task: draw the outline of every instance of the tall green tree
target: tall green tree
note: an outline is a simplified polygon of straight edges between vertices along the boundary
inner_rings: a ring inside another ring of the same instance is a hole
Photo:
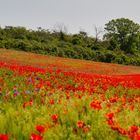
[[[114,19],[110,21],[106,24],[105,25],[105,30],[106,32],[104,36],[104,39],[109,40],[110,44],[109,48],[112,49],[120,49],[127,53],[129,53],[134,54],[137,50],[140,44],[138,43],[139,41],[139,36],[140,28],[139,24],[135,23],[131,20],[126,18],[120,18],[118,19]]]

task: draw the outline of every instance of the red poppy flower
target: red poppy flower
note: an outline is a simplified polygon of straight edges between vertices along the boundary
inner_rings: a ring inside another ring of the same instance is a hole
[[[53,99],[50,99],[49,104],[53,105],[55,103]]]
[[[45,133],[46,129],[45,126],[41,125],[37,125],[36,128],[37,131],[41,133]]]
[[[31,136],[31,140],[43,140],[43,137],[34,133],[32,133]]]
[[[85,125],[86,124],[82,121],[80,119],[77,123],[77,127],[79,128],[83,128]]]
[[[105,107],[110,108],[111,106],[111,104],[109,103],[105,105],[107,106]]]
[[[90,106],[91,108],[99,110],[102,109],[101,104],[100,106],[101,102],[99,101],[92,101],[90,104]]]
[[[51,116],[53,122],[58,123],[58,116],[54,114],[54,115]]]
[[[110,102],[113,103],[117,102],[117,99],[116,98],[112,98],[111,97]]]
[[[106,113],[106,118],[109,119],[113,119],[114,115],[114,113],[108,113],[107,115]]]
[[[29,100],[31,101],[25,102],[23,104],[23,108],[25,108],[29,106],[33,106],[33,100]]]
[[[118,128],[118,132],[123,135],[126,135],[127,133],[127,131],[126,130],[122,128]]]
[[[8,136],[5,134],[0,134],[0,140],[8,140]]]
[[[89,127],[85,126],[83,128],[83,132],[86,133],[89,131]]]
[[[138,131],[138,126],[131,126],[131,132],[134,133]]]
[[[132,105],[130,105],[129,108],[130,110],[134,110],[135,107]]]

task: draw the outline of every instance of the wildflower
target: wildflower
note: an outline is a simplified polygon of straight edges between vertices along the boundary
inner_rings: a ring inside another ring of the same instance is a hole
[[[19,93],[17,90],[15,90],[13,96],[16,97]]]
[[[31,81],[32,83],[32,79],[30,78],[26,81],[30,83]]]
[[[130,134],[127,136],[133,140],[140,140],[140,134],[136,133],[137,134]]]
[[[41,125],[37,125],[36,128],[37,131],[41,133],[45,133],[46,129],[45,126]]]
[[[43,137],[34,133],[32,133],[31,136],[31,140],[43,140]]]
[[[105,105],[107,106],[105,107],[110,108],[111,106],[111,104],[109,103]]]
[[[116,98],[112,98],[111,97],[110,102],[113,103],[117,102],[117,99]]]
[[[29,100],[31,101],[25,102],[23,104],[23,108],[25,108],[29,106],[32,106],[33,104],[33,100]]]
[[[119,127],[113,123],[112,125],[111,123],[111,129],[116,130],[118,131],[119,129]]]
[[[85,125],[86,124],[82,121],[80,119],[77,123],[77,127],[79,128],[83,128]]]
[[[91,108],[99,110],[102,109],[101,104],[100,106],[101,102],[99,101],[92,101],[90,104],[90,106]]]
[[[55,103],[53,99],[50,99],[49,104],[52,105]]]
[[[107,120],[108,125],[110,125],[110,126],[114,125],[114,123],[112,119],[108,119],[110,120]]]
[[[89,131],[89,127],[85,126],[83,128],[83,132],[86,133]]]
[[[114,115],[114,113],[108,113],[107,115],[106,113],[106,118],[109,119],[113,119]]]
[[[124,129],[120,128],[118,128],[118,132],[123,135],[126,135],[127,133],[128,132]]]
[[[40,77],[36,77],[36,80],[40,80]]]
[[[5,134],[0,134],[0,140],[8,140],[8,136]]]
[[[134,133],[138,131],[138,126],[131,126],[131,132]]]
[[[134,106],[132,105],[130,105],[129,108],[130,110],[134,110]]]
[[[54,114],[54,115],[51,116],[52,120],[54,123],[58,123],[58,116]]]

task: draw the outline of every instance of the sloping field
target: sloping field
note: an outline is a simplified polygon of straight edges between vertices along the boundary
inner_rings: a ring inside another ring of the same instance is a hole
[[[22,52],[11,50],[0,49],[0,140],[76,140],[140,140],[140,67],[126,66],[113,64],[109,64],[87,61],[62,58],[50,56],[45,56],[37,54]]]
[[[140,74],[140,67],[131,66],[127,66],[114,64],[105,63],[89,61],[84,60],[72,59],[57,57],[42,55],[31,53],[27,53],[25,52],[12,50],[0,49],[0,61],[8,62],[12,63],[17,64],[17,63],[25,65],[31,65],[33,66],[46,68],[50,67],[56,69],[62,69],[68,71],[74,71],[87,72],[97,74],[111,74],[115,75],[122,74]]]

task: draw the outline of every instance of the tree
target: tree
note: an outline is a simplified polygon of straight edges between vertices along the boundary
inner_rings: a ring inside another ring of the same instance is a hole
[[[19,39],[26,39],[26,37],[27,31],[25,27],[17,26],[19,27],[5,26],[5,29],[4,29],[7,34],[8,35],[12,38]]]
[[[126,18],[118,18],[120,19],[115,19],[114,21],[114,19],[110,21],[106,24],[105,23],[105,28],[106,34],[104,35],[104,39],[109,40],[110,44],[110,49],[120,49],[127,53],[129,53],[134,54],[137,49],[138,49],[139,45],[137,42],[139,37],[140,28],[139,24],[133,22],[133,21]]]
[[[95,42],[93,43],[97,43],[100,37],[100,36],[103,32],[102,28],[100,27],[96,27],[98,26],[94,25],[95,37]]]
[[[67,33],[67,29],[65,25],[62,23],[57,23],[54,27],[54,31],[53,29],[54,34],[58,35],[60,39],[61,40],[65,40],[65,37]]]

